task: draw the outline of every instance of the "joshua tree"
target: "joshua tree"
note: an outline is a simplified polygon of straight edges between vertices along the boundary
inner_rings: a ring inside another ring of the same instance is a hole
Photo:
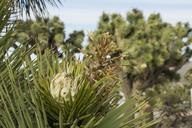
[[[150,87],[165,81],[170,80],[178,80],[180,75],[176,72],[186,63],[187,63],[192,54],[192,52],[189,46],[191,42],[191,37],[187,34],[192,30],[188,24],[179,23],[175,26],[174,26],[161,20],[160,14],[152,14],[145,20],[141,10],[134,9],[127,13],[127,19],[123,18],[120,14],[108,14],[104,13],[101,17],[98,26],[98,28],[95,33],[96,36],[100,36],[101,33],[105,32],[109,32],[112,36],[113,40],[117,43],[118,47],[121,51],[122,60],[121,62],[123,69],[122,73],[124,81],[124,90],[126,95],[131,95],[134,91],[138,89],[143,91]],[[184,41],[185,38],[188,41]]]

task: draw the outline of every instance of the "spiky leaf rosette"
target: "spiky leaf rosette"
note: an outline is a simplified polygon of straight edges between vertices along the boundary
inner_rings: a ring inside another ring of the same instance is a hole
[[[102,94],[105,84],[104,79],[96,81],[93,85],[87,80],[83,72],[84,65],[80,63],[75,63],[71,62],[70,64],[64,60],[59,62],[58,58],[53,56],[49,54],[51,52],[46,52],[47,54],[43,55],[39,54],[38,58],[32,61],[28,58],[27,54],[31,54],[29,50],[28,53],[24,53],[22,49],[17,49],[12,55],[9,59],[11,60],[5,62],[5,67],[1,68],[0,95],[1,102],[0,117],[0,125],[6,127],[16,127],[27,128],[25,127],[34,128],[34,127],[41,128],[49,127],[56,128],[60,127],[67,128],[79,127],[82,128],[103,128],[107,127],[114,128],[128,128],[140,127],[147,127],[151,126],[155,122],[144,124],[143,120],[146,120],[145,115],[141,114],[133,119],[129,119],[133,115],[139,112],[146,104],[146,101],[139,104],[134,108],[131,106],[137,102],[132,99],[128,100],[125,104],[119,107],[115,106],[112,109],[110,106],[112,100],[116,97],[116,93],[113,93],[113,91],[104,98]],[[71,78],[77,79],[78,91],[74,94],[74,99],[69,94],[69,99],[62,97],[62,102],[58,102],[50,93],[49,86],[50,88],[50,81],[54,79],[60,71],[64,72],[71,73]],[[25,62],[25,65],[21,65]]]

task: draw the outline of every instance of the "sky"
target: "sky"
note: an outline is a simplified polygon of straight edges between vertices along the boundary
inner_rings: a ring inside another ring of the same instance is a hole
[[[97,26],[97,25],[99,18],[103,12],[112,13],[119,13],[125,16],[127,12],[134,8],[136,8],[142,10],[146,18],[152,13],[160,13],[164,21],[169,22],[174,24],[180,21],[185,22],[189,22],[192,26],[192,0],[61,0],[63,4],[62,7],[60,4],[58,8],[57,8],[49,6],[48,9],[50,16],[59,16],[61,20],[65,23],[65,30],[67,34],[73,31],[74,30],[85,30],[86,32],[90,32],[94,30]]]

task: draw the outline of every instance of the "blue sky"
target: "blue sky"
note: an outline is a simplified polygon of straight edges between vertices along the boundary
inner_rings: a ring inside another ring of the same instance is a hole
[[[120,13],[125,16],[127,11],[128,12],[133,8],[137,8],[143,11],[145,17],[146,17],[151,13],[155,12],[155,13],[159,12],[162,16],[163,20],[174,24],[179,21],[185,22],[189,22],[192,26],[192,0],[63,0],[63,6],[59,6],[59,8],[52,7],[48,7],[49,12],[51,16],[55,16],[53,15],[59,16],[62,21],[64,21],[65,25],[65,31],[68,33],[74,30],[80,30],[82,29],[88,32],[92,31],[96,28],[99,17],[102,13],[103,12],[114,13],[112,12]]]

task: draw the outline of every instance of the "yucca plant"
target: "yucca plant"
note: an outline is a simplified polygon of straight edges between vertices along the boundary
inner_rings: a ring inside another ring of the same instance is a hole
[[[36,58],[30,58],[31,53],[35,51],[39,52],[38,46],[35,46],[27,50],[25,45],[23,45],[13,51],[8,55],[7,54],[11,44],[7,44],[7,40],[9,39],[11,30],[0,38],[0,113],[0,127],[5,128],[134,128],[138,127],[142,128],[151,126],[156,122],[144,123],[146,119],[144,114],[140,112],[145,106],[147,102],[138,103],[133,99],[129,99],[122,105],[114,105],[112,104],[118,95],[119,82],[114,82],[118,86],[113,86],[109,92],[105,94],[105,87],[108,86],[105,81],[107,76],[91,83],[85,74],[83,62],[71,61],[67,62],[65,58],[59,59],[48,50],[43,56],[39,53]],[[0,3],[0,16],[2,16],[0,24],[0,30],[3,30],[10,16],[11,12],[9,9],[11,6],[9,1],[3,0]],[[136,108],[132,108],[133,104],[135,104]],[[135,114],[135,118],[130,118]]]
[[[105,89],[104,79],[98,81],[91,85],[84,75],[83,70],[82,64],[68,63],[64,61],[57,63],[57,59],[53,57],[51,58],[52,62],[50,64],[50,56],[40,56],[45,58],[41,60],[39,58],[34,61],[28,60],[30,59],[22,60],[27,63],[24,67],[18,66],[21,67],[17,70],[13,71],[13,64],[7,62],[6,67],[7,72],[5,78],[1,78],[0,86],[0,91],[1,105],[2,109],[0,110],[1,120],[0,125],[4,127],[22,127],[20,128],[31,127],[29,128],[37,127],[42,128],[47,127],[51,127],[55,128],[59,127],[68,128],[79,127],[86,128],[109,128],[134,127],[146,127],[150,126],[155,122],[142,125],[141,123],[146,119],[144,114],[139,113],[140,109],[142,109],[146,104],[146,102],[139,103],[137,107],[131,109],[131,106],[135,103],[134,99],[131,99],[121,106],[116,106],[114,107],[109,104],[116,98],[115,87],[108,95],[102,96],[104,87]],[[52,82],[59,78],[58,82],[62,87],[56,91],[66,92],[66,95],[59,95],[55,97],[51,86],[60,86],[51,84],[57,84],[57,82]],[[72,95],[72,90],[64,91],[61,89],[65,89],[68,83],[65,78],[71,79],[69,83],[76,90]],[[139,115],[134,119],[129,119],[136,113]],[[24,53],[18,51],[15,53],[19,56]],[[27,58],[27,56],[23,56],[23,58]],[[5,74],[1,74],[1,76],[5,76]],[[66,74],[63,76],[64,71]],[[61,78],[58,77],[63,77],[63,81]]]

